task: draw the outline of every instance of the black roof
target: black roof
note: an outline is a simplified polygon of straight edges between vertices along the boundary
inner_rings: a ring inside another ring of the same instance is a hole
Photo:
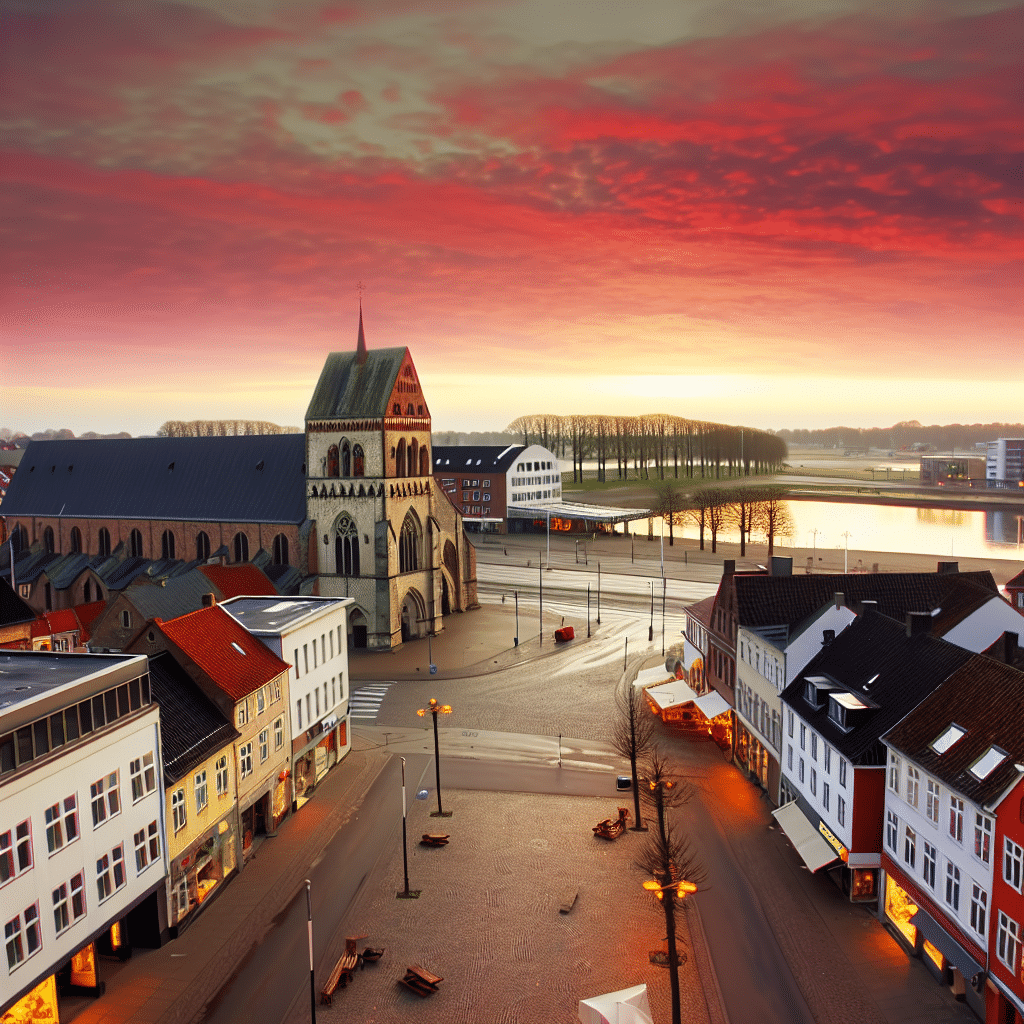
[[[838,593],[843,593],[847,605],[852,606],[864,601],[875,601],[879,613],[903,621],[908,612],[973,607],[999,594],[992,572],[985,570],[968,572],[929,572],[796,575],[736,574],[734,580],[739,625],[755,630],[786,625],[791,630],[809,617],[818,613]],[[948,615],[936,616],[936,632],[943,632],[953,624]]]
[[[159,711],[165,784],[172,785],[201,763],[213,752],[240,735],[168,652],[163,652],[148,659],[153,698],[159,705]]]
[[[887,742],[955,791],[983,807],[1002,794],[1019,779],[1018,763],[1024,762],[1024,730],[1020,710],[1024,701],[1024,672],[984,655],[975,655],[951,675],[947,680],[884,737]],[[993,745],[1008,755],[984,778],[979,778],[968,770]],[[932,744],[954,723],[966,732],[941,755],[932,748]]]
[[[0,626],[7,626],[34,621],[37,616],[35,611],[15,593],[7,580],[0,578]]]
[[[301,523],[305,518],[305,434],[281,434],[245,436],[32,441],[4,499],[4,515],[11,516],[260,523]]]
[[[808,663],[794,681],[782,692],[781,701],[854,764],[884,764],[885,754],[879,738],[894,726],[958,668],[976,655],[924,631],[908,637],[907,626],[873,610],[859,616]],[[818,709],[805,699],[806,683],[810,677],[823,677],[835,691],[851,694],[869,707],[848,717],[851,727],[847,732],[828,716],[830,702],[826,698]]]
[[[520,443],[506,446],[442,446],[434,445],[432,449],[433,473],[455,472],[472,473],[497,472],[504,473],[524,448]]]

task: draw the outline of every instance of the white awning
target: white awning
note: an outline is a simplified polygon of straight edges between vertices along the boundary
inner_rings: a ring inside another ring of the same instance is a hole
[[[791,802],[773,811],[773,815],[809,869],[813,872],[839,859],[838,854],[824,839],[808,820],[795,801]]]
[[[703,696],[696,698],[695,703],[704,715],[710,720],[725,712],[731,710],[731,706],[716,690]]]
[[[577,1014],[582,1024],[652,1024],[646,983],[628,989],[580,1000]]]
[[[674,680],[666,683],[648,688],[645,692],[648,697],[656,703],[659,709],[663,710],[689,703],[696,703],[698,699],[693,690],[684,682],[680,680]]]
[[[644,687],[663,682],[672,678],[673,674],[662,666],[655,666],[655,667],[644,670],[638,673],[633,685]]]

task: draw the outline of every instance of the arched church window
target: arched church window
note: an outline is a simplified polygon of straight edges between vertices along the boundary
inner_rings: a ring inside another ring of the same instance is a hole
[[[98,554],[103,557],[109,557],[111,550],[111,543],[109,531],[106,527],[101,527],[98,532],[97,540],[98,548]]]
[[[393,412],[396,416],[401,414],[401,407],[399,403],[393,403]]]
[[[143,540],[141,532],[137,529],[133,529],[130,534],[129,539],[129,553],[130,557],[143,557]]]
[[[175,559],[175,538],[173,532],[169,530],[165,530],[162,534],[161,541],[161,557],[164,559]]]
[[[343,440],[341,448],[341,477],[347,477],[351,476],[351,454],[348,440]]]
[[[399,441],[397,448],[396,463],[396,468],[395,472],[396,476],[403,476],[406,472],[406,446],[404,438]]]
[[[281,533],[274,537],[273,543],[272,562],[276,565],[289,565],[289,548],[287,536]]]
[[[403,573],[417,570],[419,566],[419,556],[421,532],[418,521],[411,511],[405,517],[399,537],[399,571]]]
[[[91,603],[92,599],[92,584],[90,579],[86,579],[84,584],[83,593],[84,603]]]
[[[210,542],[209,537],[204,531],[200,531],[196,537],[196,558],[200,561],[205,561],[209,559],[210,555]]]
[[[359,550],[359,539],[356,525],[348,513],[343,513],[338,520],[336,528],[335,546],[336,562],[336,571],[339,575],[348,576],[356,576],[360,575]]]
[[[360,477],[365,476],[365,466],[364,451],[361,445],[355,444],[352,449],[353,471],[353,476]]]
[[[246,562],[249,560],[248,539],[245,533],[241,532],[236,533],[233,539],[234,562]]]
[[[55,541],[53,529],[49,526],[45,528],[43,535],[43,545],[46,553],[53,553],[55,549]]]
[[[337,445],[331,445],[328,450],[327,461],[327,476],[336,478],[339,474],[339,450]]]
[[[429,449],[425,444],[420,451],[420,464],[419,475],[424,476],[430,476],[430,470]]]
[[[408,461],[405,475],[412,477],[417,474],[418,464],[418,443],[414,438],[410,444],[408,450]]]
[[[76,554],[81,553],[82,549],[82,538],[80,529],[77,527],[73,527],[70,533],[70,543],[71,553]]]

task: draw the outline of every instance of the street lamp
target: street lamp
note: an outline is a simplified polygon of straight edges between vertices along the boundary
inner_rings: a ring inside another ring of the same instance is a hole
[[[438,731],[437,718],[438,714],[451,714],[453,710],[449,705],[439,705],[435,698],[430,698],[428,708],[417,709],[417,715],[423,717],[428,714],[432,715],[434,737],[436,778],[438,805],[438,811],[430,813],[432,817],[448,817],[453,812],[444,812],[442,809],[440,784]]]
[[[643,883],[643,889],[656,893],[656,899],[663,900],[666,893],[682,898],[698,891],[698,887],[693,883],[684,880],[672,881],[666,885],[661,885],[655,880],[648,880]]]

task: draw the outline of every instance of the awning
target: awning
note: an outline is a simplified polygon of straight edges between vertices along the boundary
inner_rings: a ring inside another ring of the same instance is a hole
[[[694,701],[696,705],[709,720],[710,720],[727,711],[731,710],[731,705],[716,691],[699,697]]]
[[[656,666],[639,672],[634,682],[634,686],[641,686],[645,687],[653,684],[662,683],[672,678],[673,674],[662,666]]]
[[[539,504],[507,504],[507,519],[538,519],[547,521],[548,517],[554,518],[583,520],[588,522],[610,524],[647,518],[655,514],[649,509],[618,508],[561,501],[550,501]]]
[[[969,982],[976,973],[983,971],[983,966],[979,963],[952,938],[932,916],[919,907],[917,911],[911,918],[910,923],[919,929],[927,940],[939,950],[947,960],[951,962]]]
[[[655,702],[661,710],[689,703],[697,703],[698,697],[686,683],[680,680],[675,680],[648,688],[645,692],[648,697]]]
[[[582,1024],[652,1024],[646,983],[628,989],[580,1000],[577,1014]]]
[[[809,869],[814,872],[839,859],[838,854],[817,831],[800,809],[795,800],[771,812]]]

